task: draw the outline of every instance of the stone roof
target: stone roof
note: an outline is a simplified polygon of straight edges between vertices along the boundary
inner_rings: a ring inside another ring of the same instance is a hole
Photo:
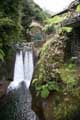
[[[71,26],[75,27],[80,26],[80,13],[76,12],[76,10],[75,10],[78,4],[79,5],[80,4],[80,0],[76,0],[72,2],[67,9],[56,15],[62,15],[66,13],[68,13],[68,16],[65,20],[61,22],[61,26]],[[69,15],[68,11],[69,12],[71,13]],[[54,17],[54,16],[53,15],[53,17]]]
[[[76,0],[70,4],[68,8],[68,11],[72,12],[71,13],[71,15],[61,23],[63,27],[64,26],[71,26],[75,27],[80,26],[80,13],[76,12],[75,8],[78,7],[76,6],[80,4],[80,0]],[[72,10],[73,9],[73,11],[69,11]]]
[[[75,8],[80,2],[80,0],[75,0],[72,2],[71,3],[68,7],[68,9]]]
[[[80,14],[75,17],[64,20],[61,24],[61,26],[68,26],[73,27],[71,26],[75,27],[80,26]]]

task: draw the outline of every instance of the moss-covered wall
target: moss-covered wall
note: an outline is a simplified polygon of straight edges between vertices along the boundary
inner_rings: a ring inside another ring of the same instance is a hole
[[[54,36],[46,42],[41,50],[40,56],[40,60],[38,62],[36,67],[31,85],[31,91],[33,98],[33,102],[32,107],[35,112],[39,115],[40,119],[45,120],[76,120],[76,116],[80,118],[80,113],[79,115],[80,109],[80,88],[79,83],[80,79],[77,74],[77,68],[75,63],[69,58],[65,63],[64,58],[67,57],[63,54],[65,54],[65,48],[67,47],[64,41],[65,41],[65,37],[60,35],[56,35]],[[40,116],[43,115],[42,117]],[[33,91],[34,89],[34,93]]]
[[[35,69],[32,82],[31,84],[32,102],[32,108],[37,114],[41,120],[73,120],[80,119],[80,76],[80,33],[80,26],[75,26],[70,26],[72,31],[66,32],[68,31],[62,31],[57,33],[50,39],[44,44],[40,52],[40,58]],[[76,6],[74,10],[74,8],[72,8],[68,11],[60,16],[67,18],[71,18],[71,21],[74,16],[76,20],[75,14],[77,17],[78,13],[76,11]]]

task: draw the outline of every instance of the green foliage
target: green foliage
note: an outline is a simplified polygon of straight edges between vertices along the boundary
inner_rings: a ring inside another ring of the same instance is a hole
[[[0,13],[1,16],[0,17],[8,17],[17,22],[20,22],[18,21],[20,17],[20,12],[22,8],[22,5],[23,1],[21,0],[7,0],[3,1],[1,0],[0,3],[0,11],[1,15]]]
[[[37,93],[37,95],[39,95],[43,98],[47,98],[48,97],[50,92],[52,91],[56,91],[56,92],[60,91],[59,88],[58,84],[56,83],[58,82],[52,81],[48,81],[46,84],[39,86],[36,87]],[[34,83],[37,81],[33,80],[36,81],[32,83]]]
[[[48,18],[46,22],[49,24],[56,24],[61,22],[66,18],[64,17],[56,16],[54,17],[49,19]]]
[[[3,61],[4,61],[4,57],[5,55],[3,51],[2,50],[1,48],[0,51],[0,60]]]
[[[61,17],[59,16],[55,16],[55,17],[47,19],[46,22],[47,24],[45,26],[44,31],[47,31],[47,33],[50,32],[51,34],[51,30],[61,33],[66,32],[68,33],[72,31],[72,27],[61,27],[59,24],[66,19],[66,16]],[[53,29],[52,30],[52,28],[53,28]]]
[[[42,99],[43,98],[47,98],[49,95],[49,89],[48,91],[47,87],[42,87],[41,94]]]
[[[10,19],[8,17],[0,19],[0,26],[15,26],[14,21]]]
[[[76,68],[75,64],[69,63],[70,64],[65,64],[61,69],[60,67],[60,71],[61,79],[65,82],[63,83],[67,84],[68,89],[69,88],[73,88],[76,84],[77,85],[78,82],[76,74]]]
[[[55,81],[49,81],[48,84],[48,89],[51,91],[57,91],[58,92],[59,91],[59,87],[57,82]]]
[[[79,4],[76,9],[77,12],[80,12],[80,4]]]
[[[55,40],[53,42],[53,39],[51,39],[46,42],[41,50],[40,55],[41,57],[37,65],[36,72],[35,76],[32,83],[34,85],[38,95],[40,95],[42,98],[43,96],[41,96],[41,92],[43,93],[43,90],[45,94],[45,89],[42,89],[46,87],[46,88],[48,92],[46,93],[48,93],[45,98],[47,97],[47,96],[51,91],[60,92],[61,89],[63,89],[59,87],[58,79],[61,79],[59,78],[59,74],[56,67],[54,70],[54,63],[55,65],[56,61],[60,61],[61,58],[57,58],[59,57],[56,52],[55,49],[55,47],[51,47],[54,45],[55,46],[57,45],[59,41]],[[60,41],[59,47],[61,46],[61,42]]]
[[[0,42],[2,42],[4,44],[11,42],[9,41],[13,42],[20,39],[17,38],[20,36],[21,26],[20,28],[21,18],[21,12],[23,4],[22,5],[23,1],[22,3],[23,0],[7,0],[3,1],[1,0],[0,3]]]
[[[34,76],[33,85],[35,88],[37,95],[38,95],[42,98],[49,100],[50,99],[47,99],[51,92],[53,95],[51,94],[53,98],[52,104],[53,108],[51,112],[52,114],[53,112],[54,118],[56,120],[76,120],[76,116],[80,113],[80,86],[79,84],[80,80],[78,77],[77,79],[76,69],[76,65],[71,62],[66,64],[62,63],[59,67],[58,65],[60,64],[60,60],[61,60],[58,56],[62,57],[60,56],[62,55],[58,49],[57,45],[58,46],[60,46],[59,37],[58,38],[58,42],[57,39],[53,39],[53,41],[57,41],[57,44],[54,43],[56,42],[49,43],[52,42],[48,40],[48,41],[43,47],[41,50],[40,59],[37,65],[36,75]],[[70,27],[62,27],[61,30],[61,32],[68,32],[68,33],[72,31],[72,28]],[[59,20],[60,23],[62,21],[57,19],[59,18],[56,18],[55,21],[58,21],[56,22],[49,21],[52,25],[54,22],[54,24],[58,22]],[[62,45],[60,48],[61,52],[62,50]],[[58,74],[56,74],[56,71],[58,71]],[[56,50],[56,54],[54,57],[55,52]],[[52,47],[51,45],[52,43]],[[55,45],[55,49],[54,47]],[[52,98],[51,99],[52,101]]]
[[[32,21],[32,19],[34,19],[43,24],[43,22],[46,18],[47,20],[48,14],[47,13],[43,11],[40,7],[33,2],[33,0],[25,0],[24,4],[25,2],[23,12],[22,23],[24,30],[24,34],[25,32],[24,36],[26,39],[26,33],[27,29],[30,30],[30,28],[29,27]]]
[[[80,102],[79,104],[80,97],[77,98],[76,94],[74,99],[73,94],[71,97],[68,92],[68,96],[65,97],[61,99],[60,97],[59,100],[58,100],[56,105],[56,100],[54,97],[55,101],[53,109],[55,117],[56,120],[67,120],[65,119],[70,120],[74,120],[74,119],[77,115],[77,114],[80,110],[79,106],[80,108]],[[79,91],[78,92],[79,94]]]
[[[21,13],[23,4],[23,0],[0,0],[0,49],[2,50],[7,48],[5,47],[11,43],[17,42],[20,38],[21,34],[21,28],[22,30],[21,25]],[[0,57],[2,60],[4,55],[0,53]],[[6,51],[5,49],[4,51]]]
[[[50,44],[51,40],[47,41],[44,45],[45,46],[41,48],[40,52],[40,56],[44,56],[45,55],[47,51],[49,46],[48,45]]]
[[[48,34],[50,34],[56,31],[55,30],[55,29],[53,25],[45,25],[44,29],[43,27],[43,31],[44,31]]]
[[[9,57],[8,54],[8,53],[11,48],[12,47],[9,47],[11,43],[14,43],[21,39],[21,29],[22,29],[21,25],[22,9],[23,4],[23,0],[0,0],[0,61],[2,61],[4,60],[6,62],[8,62],[7,58]],[[1,62],[0,65],[1,67],[2,65],[1,66],[2,62]]]
[[[34,85],[37,92],[37,95],[39,95],[43,98],[47,98],[51,91],[55,91],[57,93],[61,93],[59,92],[67,90],[72,91],[74,87],[75,86],[77,85],[79,81],[77,80],[76,71],[76,65],[71,63],[71,62],[66,64],[62,64],[59,68],[55,68],[55,69],[51,66],[55,66],[53,65],[60,60],[60,58],[56,58],[58,59],[55,58],[59,56],[56,56],[56,52],[54,57],[53,58],[54,53],[51,51],[51,55],[49,50],[53,50],[53,48],[51,49],[50,43],[51,44],[53,44],[55,46],[54,42],[51,43],[52,39],[51,41],[47,41],[47,42],[41,50],[41,57],[40,61],[39,61],[37,66],[38,68],[37,67],[38,71],[37,69],[36,74],[33,80],[32,84]],[[59,62],[58,64],[60,64]],[[60,45],[59,46],[60,48]],[[48,56],[49,55],[51,56]]]
[[[7,17],[5,18],[0,19],[0,44],[1,42],[4,46],[4,44],[8,44],[12,42],[14,42],[18,40],[19,32],[20,27],[12,20]]]
[[[62,31],[65,32],[67,32],[68,33],[72,31],[72,27],[62,27]]]

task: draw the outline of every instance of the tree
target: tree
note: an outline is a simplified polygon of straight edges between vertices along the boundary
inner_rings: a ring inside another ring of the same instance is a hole
[[[23,4],[23,0],[7,0],[3,1],[5,0],[0,0],[0,49],[4,49],[2,48],[12,42],[17,42],[15,41],[19,40],[20,33],[21,29],[21,12]]]
[[[44,20],[47,19],[48,15],[47,13],[43,11],[40,7],[33,2],[33,0],[25,0],[25,2],[23,11],[22,24],[24,29],[23,33],[24,31],[24,36],[26,36],[26,32],[28,28],[29,30],[29,26],[33,18],[41,23],[43,23]]]

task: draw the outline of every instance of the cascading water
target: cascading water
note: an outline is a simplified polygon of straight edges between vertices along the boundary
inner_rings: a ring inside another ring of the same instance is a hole
[[[9,91],[12,89],[13,89],[17,88],[20,82],[24,81],[24,74],[23,61],[22,51],[18,52],[16,54],[16,58],[14,71],[13,83],[12,81],[8,88],[8,92]]]
[[[32,56],[32,51],[27,51],[25,52],[24,61],[24,80],[26,83],[27,88],[29,88],[32,77],[33,71],[33,56],[32,58],[33,54]]]
[[[33,55],[31,50],[26,50],[24,53],[24,58],[23,55],[23,51],[18,52],[16,55],[15,67],[14,71],[14,75],[13,82],[12,81],[8,88],[8,91],[12,90],[10,89],[15,89],[19,86],[19,82],[20,84],[23,80],[25,83],[27,88],[29,88],[32,77],[33,71]]]
[[[8,91],[6,99],[7,102],[6,103],[0,110],[0,120],[36,120],[38,119],[35,114],[31,109],[31,96],[29,90],[30,83],[32,78],[33,70],[33,59],[32,50],[27,50],[24,52],[25,51],[21,51],[16,54],[16,58],[14,72],[14,78],[13,83],[12,81],[8,88]]]

